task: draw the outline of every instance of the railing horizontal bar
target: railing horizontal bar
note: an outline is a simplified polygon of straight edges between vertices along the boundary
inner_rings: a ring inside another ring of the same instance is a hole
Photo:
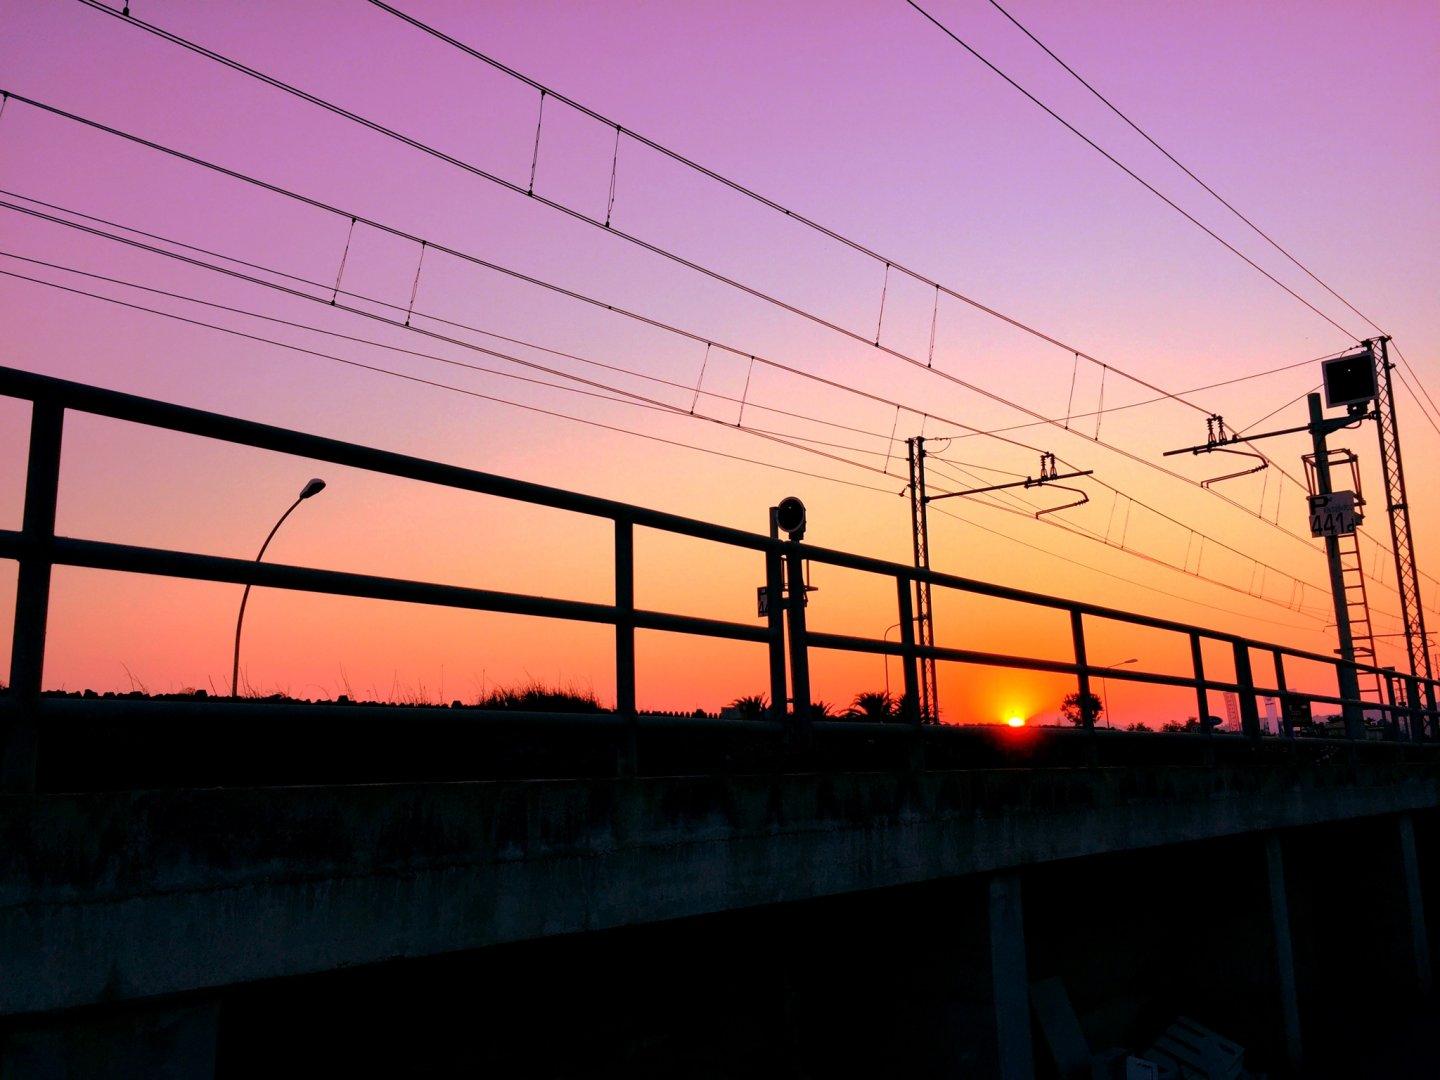
[[[1184,634],[1197,633],[1206,639],[1270,651],[1278,650],[1288,656],[1333,666],[1338,661],[1335,656],[1311,652],[1214,629],[1078,601],[1074,601],[983,581],[905,565],[843,551],[801,544],[802,557],[812,562],[860,571],[902,577],[908,580],[927,581],[936,586],[1063,611],[1075,610],[1085,615],[1117,621],[1132,625]],[[1383,676],[1388,669],[1356,661],[1350,665],[1359,671]]]
[[[812,545],[794,545],[759,534],[606,499],[163,402],[0,365],[0,394],[92,414],[471,492],[555,508],[758,551],[789,552],[801,559],[1061,611],[1229,643],[1237,648],[1260,649],[1282,656],[1389,677],[1392,670],[1168,620],[1051,596]],[[38,557],[41,562],[342,595],[614,625],[618,618],[615,606],[302,567],[272,564],[71,538],[37,541],[19,532],[0,530],[0,558]],[[1065,674],[1087,673],[1111,679],[1185,687],[1199,686],[1192,678],[1120,669],[1097,669],[1068,663],[957,649],[915,649],[915,654],[956,662]],[[657,612],[635,611],[635,627],[752,642],[769,642],[773,628]],[[902,644],[837,634],[810,633],[809,643],[818,647],[886,655],[906,656]],[[1410,715],[1407,707],[1315,694],[1298,694],[1312,701]],[[1280,696],[1279,691],[1205,679],[1205,689]],[[1440,688],[1440,680],[1415,679],[1415,684]]]
[[[802,556],[813,562],[866,572],[903,576],[911,580],[929,581],[932,585],[1065,611],[1076,610],[1087,615],[1186,634],[1194,632],[1215,640],[1230,642],[1247,640],[1231,633],[1062,598],[936,571],[924,569],[842,551],[801,544]]]
[[[990,666],[1073,675],[1078,674],[1080,667],[1074,663],[943,647],[928,647],[916,646],[916,655],[932,657],[937,660],[956,662],[979,666]],[[810,644],[815,647],[846,651],[900,655],[901,647],[897,644],[873,639],[828,633],[811,633]],[[1132,681],[1194,688],[1195,680],[1187,677],[1145,672],[1126,672],[1123,677]],[[1238,684],[1207,679],[1207,688],[1240,691]],[[1090,666],[1088,670],[1092,676],[1112,677],[1112,673]]]
[[[56,538],[51,552],[55,564],[207,581],[222,582],[346,596],[611,624],[615,621],[615,609],[610,605],[568,600],[290,565],[182,552],[97,541]]]
[[[766,627],[684,615],[665,613],[640,609],[635,611],[633,621],[637,629],[665,631],[751,642],[768,643],[769,633]]]
[[[761,551],[778,543],[767,536],[575,492],[301,432],[0,366],[0,395],[55,402],[68,409],[116,419],[478,493],[497,496],[610,519],[630,521],[638,525]]]
[[[56,538],[51,550],[55,564],[198,580],[253,585],[299,591],[606,624],[614,625],[617,609],[608,605],[280,564],[69,538]],[[764,643],[767,636],[763,628],[711,619],[642,610],[634,613],[636,627]],[[0,552],[16,542],[17,533],[0,532]]]

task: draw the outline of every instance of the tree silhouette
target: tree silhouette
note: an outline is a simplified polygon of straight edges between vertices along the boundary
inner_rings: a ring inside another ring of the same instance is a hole
[[[846,715],[855,719],[874,722],[886,722],[895,718],[899,710],[899,702],[891,695],[883,690],[857,693]]]
[[[1085,726],[1085,712],[1088,711],[1092,722],[1097,722],[1104,710],[1102,700],[1093,693],[1082,694],[1078,691],[1067,694],[1063,699],[1061,705],[1061,716],[1076,726]]]
[[[734,711],[741,720],[760,720],[765,718],[769,708],[768,698],[761,694],[738,697],[728,704],[728,709]]]

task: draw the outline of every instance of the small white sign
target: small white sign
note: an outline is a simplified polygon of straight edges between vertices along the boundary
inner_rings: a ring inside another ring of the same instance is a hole
[[[1311,534],[1315,537],[1328,537],[1353,534],[1363,518],[1356,505],[1356,494],[1352,491],[1342,491],[1324,495],[1309,496],[1309,511]]]

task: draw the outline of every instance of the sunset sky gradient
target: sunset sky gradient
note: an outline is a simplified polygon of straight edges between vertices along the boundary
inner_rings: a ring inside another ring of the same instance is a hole
[[[363,310],[392,314],[415,294],[413,324],[679,406],[671,415],[261,321],[17,260],[41,260],[470,364],[563,382],[456,346],[0,208],[0,268],[531,406],[714,451],[710,454],[403,380],[1,276],[4,364],[762,531],[768,505],[791,493],[807,502],[813,542],[909,562],[902,438],[1026,424],[1024,414],[707,278],[71,1],[0,0],[0,86],[446,245],[905,406],[902,411],[775,370],[428,251],[416,285],[418,246],[360,226],[350,238],[341,286]],[[469,3],[402,0],[404,10],[645,135],[921,272],[1171,392],[1332,355],[1354,344],[1076,139],[902,3]],[[1433,3],[1015,3],[1013,14],[1187,165],[1385,328],[1435,395],[1440,331],[1435,259],[1440,244],[1440,12]],[[311,474],[330,485],[289,520],[267,555],[271,560],[605,602],[613,599],[608,523],[79,416],[66,427],[59,532],[246,558]],[[1034,474],[1039,449],[1095,473],[1088,506],[1036,522],[1049,493],[943,503],[933,522],[933,563],[940,570],[1251,634],[1322,652],[1333,649],[1322,547],[1256,520],[1254,510],[1305,534],[1304,494],[1269,470],[1222,486],[1232,504],[1099,446],[1094,415],[1057,426],[957,438],[943,448],[937,488]],[[136,0],[132,13],[523,186],[531,173],[539,95],[360,0],[215,5]],[[246,680],[256,691],[450,700],[533,677],[615,693],[607,629],[257,590],[247,615]],[[327,295],[346,247],[348,222],[9,100],[0,121],[0,202],[40,200],[318,282]],[[923,361],[928,355],[934,292],[741,197],[624,138],[615,163],[614,226],[855,331]],[[59,689],[227,689],[237,588],[62,569],[56,573],[45,684]],[[1163,159],[983,0],[932,0],[936,17],[1147,180],[1349,330],[1374,332]],[[1101,368],[949,299],[936,317],[934,367],[1051,417],[1093,412],[1102,402]],[[636,540],[639,606],[750,621],[763,569],[751,555],[643,531]],[[764,649],[642,633],[639,645],[641,707],[708,710],[765,687]],[[535,165],[535,193],[604,220],[615,130],[548,100]],[[972,598],[936,598],[941,643],[1069,659],[1062,616]],[[989,670],[941,670],[947,721],[1053,717],[1068,680]],[[1190,395],[1234,427],[1301,424],[1318,363]],[[896,620],[893,587],[816,567],[811,626],[878,637]],[[1205,438],[1204,413],[1163,401],[1102,415],[1098,436],[1147,460]],[[1437,427],[1402,391],[1400,412],[1421,569],[1435,569]],[[1184,640],[1093,625],[1091,661],[1186,672]],[[27,415],[22,403],[0,401],[0,527],[19,527]],[[887,678],[878,657],[816,656],[815,697],[843,704]],[[1115,723],[1184,718],[1193,695],[1109,682]],[[1399,631],[1393,564],[1364,540],[1377,633]],[[7,671],[15,566],[0,563],[0,680]],[[1382,491],[1372,430],[1343,441],[1361,455],[1367,495]],[[1106,409],[1155,396],[1111,371],[1103,377]],[[868,468],[793,449],[736,428],[736,421],[803,440]],[[1164,462],[1197,481],[1242,465],[1187,457]],[[1304,438],[1265,445],[1296,476]],[[565,357],[436,322],[435,316],[573,355]],[[671,381],[668,386],[579,363],[577,356]],[[1378,498],[1364,534],[1390,542]],[[1398,637],[1386,637],[1381,662],[1404,663]],[[1424,582],[1433,621],[1440,590]]]

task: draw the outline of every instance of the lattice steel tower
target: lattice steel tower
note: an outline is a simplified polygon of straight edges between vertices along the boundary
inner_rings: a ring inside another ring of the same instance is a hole
[[[1429,680],[1433,678],[1420,587],[1399,439],[1392,371],[1394,366],[1388,356],[1389,336],[1381,336],[1364,342],[1376,360],[1378,432],[1387,507],[1389,514],[1404,632],[1411,673]],[[1433,712],[1437,706],[1433,686],[1426,683],[1427,707]]]
[[[914,561],[916,567],[928,571],[930,567],[928,544],[928,522],[924,460],[925,456],[924,438],[918,436],[907,439]],[[919,700],[917,704],[921,723],[938,723],[939,715],[936,664],[933,655],[921,655],[918,664]],[[916,642],[923,648],[934,648],[934,633],[931,584],[927,581],[916,581],[915,596]]]

